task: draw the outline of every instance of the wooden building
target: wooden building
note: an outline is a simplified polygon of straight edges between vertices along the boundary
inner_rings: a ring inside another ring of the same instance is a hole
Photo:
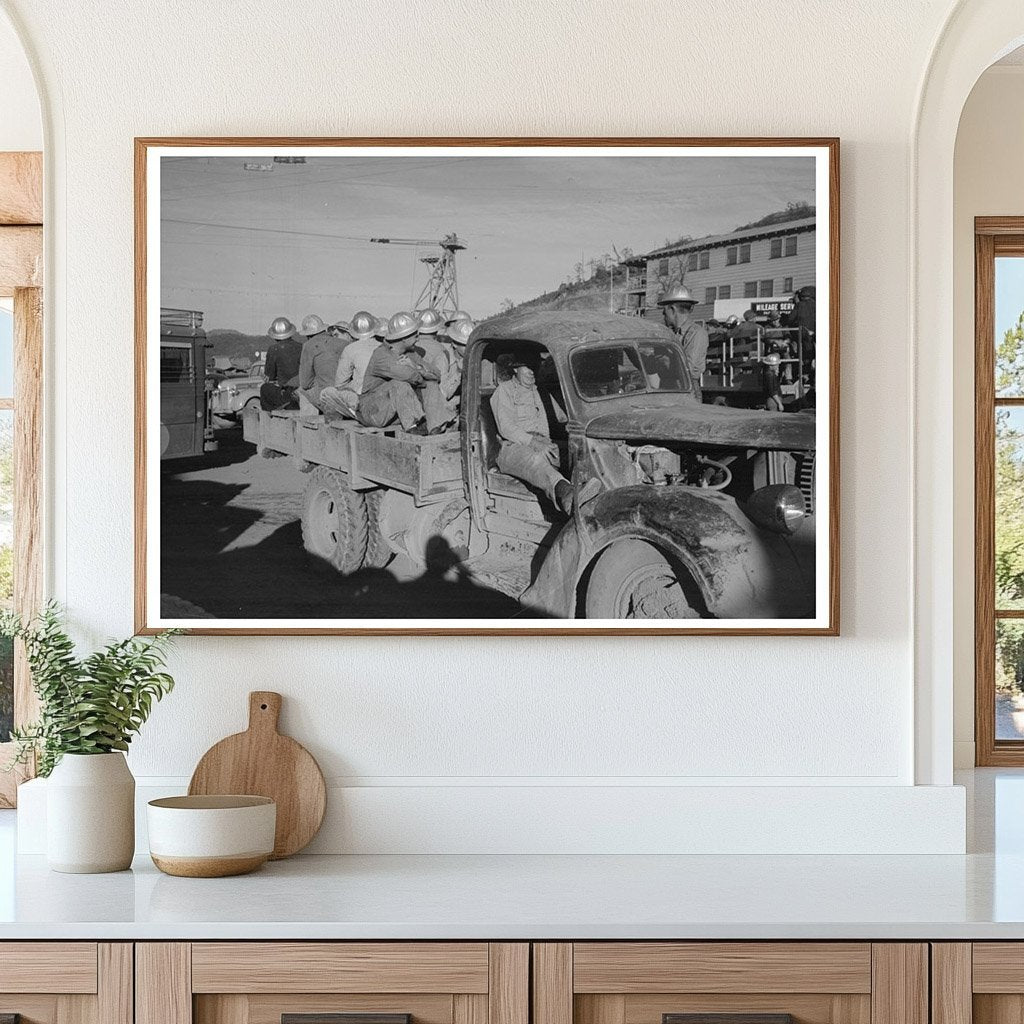
[[[815,283],[815,254],[816,220],[812,217],[689,240],[643,254],[628,261],[629,275],[626,312],[649,316],[660,295],[669,285],[683,280],[698,300],[696,314],[701,320],[716,315],[716,301],[719,315],[740,314],[754,300],[780,299],[791,296],[794,290]]]

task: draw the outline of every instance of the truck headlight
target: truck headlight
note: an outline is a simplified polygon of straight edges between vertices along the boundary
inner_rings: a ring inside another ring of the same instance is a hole
[[[798,488],[791,484],[774,484],[760,488],[752,493],[748,500],[743,504],[743,509],[751,520],[763,528],[782,534],[792,534],[797,530],[806,515],[806,505],[802,494]]]

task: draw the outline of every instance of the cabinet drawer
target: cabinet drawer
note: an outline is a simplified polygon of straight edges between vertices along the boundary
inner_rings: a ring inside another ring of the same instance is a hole
[[[90,994],[98,992],[97,943],[81,942],[0,942],[0,993],[45,993]]]
[[[926,1024],[928,1001],[928,949],[922,943],[888,944],[825,942],[597,942],[568,944],[539,943],[534,946],[533,976],[534,1024],[902,1024]]]
[[[136,947],[137,1024],[529,1024],[529,946],[524,943],[440,942],[249,942],[143,943]]]

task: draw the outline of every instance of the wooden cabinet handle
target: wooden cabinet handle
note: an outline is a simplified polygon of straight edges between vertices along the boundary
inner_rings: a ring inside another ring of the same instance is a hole
[[[408,1013],[372,1013],[351,1012],[347,1013],[285,1013],[281,1015],[281,1024],[412,1024],[412,1015]],[[9,1024],[1,1019],[0,1024]]]
[[[786,1013],[663,1013],[662,1018],[662,1024],[794,1024],[793,1015]]]

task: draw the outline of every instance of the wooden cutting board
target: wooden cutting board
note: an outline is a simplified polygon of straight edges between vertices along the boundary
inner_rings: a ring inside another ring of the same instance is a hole
[[[326,806],[326,789],[322,772],[312,755],[296,741],[277,732],[282,702],[281,694],[257,690],[249,694],[249,724],[247,730],[227,737],[216,744],[201,758],[193,774],[188,791],[189,795],[238,794],[266,796],[275,800],[277,807],[275,845],[271,860],[288,857],[303,849],[313,838],[321,826]]]

